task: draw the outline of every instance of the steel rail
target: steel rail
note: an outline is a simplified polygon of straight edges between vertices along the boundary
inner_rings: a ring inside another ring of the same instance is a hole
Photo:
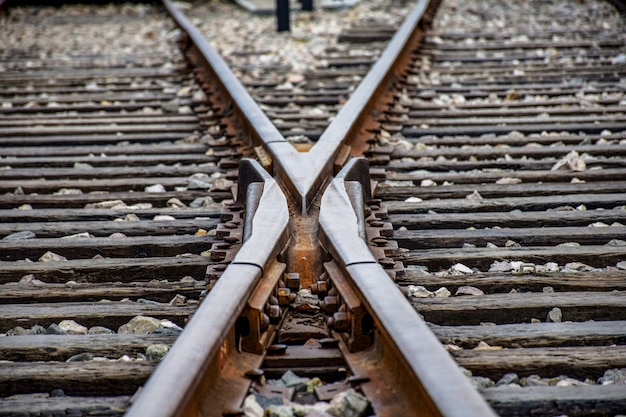
[[[317,142],[309,151],[309,157],[326,162],[324,167],[313,174],[320,177],[328,175],[336,156],[341,152],[343,146],[361,146],[351,151],[351,155],[362,156],[363,145],[357,143],[367,129],[375,124],[369,119],[377,104],[391,99],[385,95],[392,84],[400,75],[409,62],[410,55],[408,51],[417,47],[424,33],[420,28],[435,10],[440,0],[418,0],[416,4],[375,63],[362,80],[347,101],[324,131]]]
[[[229,346],[227,329],[233,328],[253,292],[280,251],[287,243],[289,214],[286,200],[279,186],[256,161],[248,160],[243,162],[248,174],[248,184],[239,182],[244,191],[251,182],[263,182],[262,194],[251,224],[252,229],[234,259],[192,317],[170,351],[145,385],[141,394],[131,407],[126,415],[130,417],[149,416],[195,416],[207,398],[199,397],[197,387],[209,385],[207,379],[216,377],[210,373],[219,373],[228,352],[234,346]],[[219,398],[212,398],[215,403],[220,402]]]
[[[406,385],[395,388],[404,396],[404,403],[414,404],[413,410],[404,408],[398,410],[402,405],[400,400],[390,404],[381,404],[377,410],[385,410],[384,415],[420,415],[458,417],[477,416],[497,416],[473,387],[416,311],[373,256],[363,237],[364,233],[358,213],[362,213],[364,209],[355,199],[349,189],[356,189],[362,192],[364,198],[368,198],[369,181],[363,182],[363,159],[351,159],[327,188],[322,198],[319,219],[322,244],[341,265],[377,325],[376,329],[387,345],[394,347],[381,356],[388,367],[396,367],[393,371],[407,374]],[[367,383],[361,387],[367,392]],[[374,395],[371,401],[376,402]]]
[[[300,211],[305,212],[310,201],[306,196],[312,194],[320,184],[313,184],[311,177],[308,173],[316,170],[319,163],[308,155],[299,153],[283,136],[257,104],[220,55],[204,36],[170,0],[163,0],[163,4],[179,26],[187,35],[191,41],[190,51],[203,66],[204,70],[210,74],[212,84],[218,84],[225,96],[233,98],[231,103],[242,124],[246,128],[246,132],[255,144],[262,145],[272,158],[274,173],[284,184],[296,201]]]
[[[306,213],[316,195],[332,175],[336,158],[345,144],[355,141],[374,102],[380,99],[393,80],[401,71],[408,61],[406,51],[416,46],[421,39],[422,32],[418,29],[428,12],[436,8],[437,1],[419,0],[378,60],[322,135],[316,144],[306,153],[299,153],[281,134],[253,99],[222,58],[203,35],[170,0],[162,0],[165,6],[180,28],[189,36],[195,54],[212,76],[211,82],[219,84],[224,92],[234,99],[232,103],[246,128],[247,132],[256,143],[262,145],[272,158],[275,174],[286,185],[300,213]]]
[[[308,218],[320,226],[320,240],[345,272],[350,285],[359,296],[375,323],[374,350],[368,362],[382,360],[385,366],[366,367],[374,380],[384,381],[392,372],[405,388],[395,387],[387,393],[369,391],[379,415],[406,415],[493,416],[493,412],[484,402],[374,258],[364,239],[362,205],[370,196],[368,166],[358,159],[351,160],[339,176],[331,181],[334,167],[343,165],[350,155],[336,163],[346,144],[355,144],[377,100],[381,100],[402,65],[407,63],[406,49],[414,46],[421,36],[418,26],[430,6],[426,0],[420,0],[379,60],[313,148],[307,153],[299,153],[284,138],[261,110],[212,46],[169,0],[163,0],[165,6],[191,41],[189,52],[210,76],[207,82],[217,83],[255,145],[261,145],[272,158],[273,173],[291,200],[292,213],[301,220],[324,188],[319,216],[314,212]],[[258,189],[249,183],[263,181],[263,191],[255,211],[247,207],[245,242],[144,388],[127,415],[132,417],[145,416],[220,415],[231,406],[219,395],[225,391],[210,387],[217,382],[245,391],[244,371],[260,365],[261,355],[244,356],[238,349],[236,324],[257,288],[270,276],[277,280],[284,270],[276,266],[276,256],[298,232],[288,228],[290,222],[288,203],[277,182],[255,162],[244,162],[239,171],[255,172],[256,178],[250,181],[247,175],[240,175],[238,200],[246,199]],[[344,354],[355,363],[368,363],[360,352],[354,353],[344,346]],[[305,230],[306,238],[318,239],[316,226]],[[397,407],[394,394],[400,390],[404,409]],[[242,363],[233,364],[230,354],[238,355]],[[378,395],[389,405],[388,409],[374,397]],[[362,196],[355,198],[354,186]],[[363,390],[368,393],[368,384],[362,384]],[[353,188],[349,194],[346,186]]]

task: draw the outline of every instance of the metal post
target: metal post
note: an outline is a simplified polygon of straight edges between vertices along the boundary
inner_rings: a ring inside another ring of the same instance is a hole
[[[276,0],[277,32],[286,31],[290,31],[290,9],[289,0]]]
[[[300,0],[300,1],[302,5],[302,10],[305,11],[313,11],[313,0]]]

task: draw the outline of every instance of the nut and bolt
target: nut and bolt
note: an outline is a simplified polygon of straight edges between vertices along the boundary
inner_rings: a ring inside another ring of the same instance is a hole
[[[338,332],[345,332],[349,331],[350,327],[350,322],[347,313],[339,311],[339,312],[334,313],[332,317],[327,317],[327,324],[329,328],[333,329]]]
[[[284,279],[286,283],[287,288],[291,289],[292,290],[298,290],[300,285],[300,277],[299,273],[295,272],[290,272],[292,273],[287,273],[284,275]]]
[[[378,260],[379,264],[385,269],[390,269],[394,268],[396,263],[393,259],[389,258],[383,258]]]
[[[276,305],[267,305],[266,308],[266,313],[271,323],[276,323],[280,320],[282,313],[280,306]]]
[[[294,302],[295,300],[296,294],[292,293],[290,289],[285,287],[286,288],[278,288],[277,292],[278,304],[282,306],[285,306],[290,304]]]
[[[388,241],[385,237],[379,236],[380,237],[375,237],[371,239],[371,241],[375,246],[382,247],[387,246],[389,242]]]
[[[238,228],[238,224],[236,222],[232,221],[227,221],[229,222],[223,223],[223,226],[228,229],[234,229]]]
[[[382,227],[384,226],[384,222],[374,218],[371,218],[367,220],[367,223],[372,227]]]
[[[327,314],[331,314],[337,311],[338,309],[338,298],[335,296],[326,296],[320,303],[320,308]]]

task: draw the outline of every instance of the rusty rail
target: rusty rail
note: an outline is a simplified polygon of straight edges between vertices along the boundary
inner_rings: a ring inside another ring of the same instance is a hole
[[[403,384],[386,393],[370,393],[375,409],[384,409],[386,415],[488,416],[495,415],[488,405],[482,401],[475,390],[417,313],[370,252],[365,240],[364,224],[359,219],[360,213],[364,213],[363,200],[369,198],[369,178],[365,175],[367,166],[363,159],[352,159],[330,184],[322,198],[320,213],[320,226],[323,244],[341,265],[350,287],[346,292],[355,291],[364,303],[375,324],[377,343],[391,348],[374,349],[358,354],[359,360],[354,362],[362,364],[364,373],[388,386],[393,379],[393,374],[405,374]],[[352,328],[365,328],[368,315],[361,315],[361,320],[357,322],[357,314],[352,314]],[[365,384],[361,387],[367,394],[369,386]],[[449,401],[454,397],[459,401]]]
[[[197,409],[222,410],[239,406],[227,403],[228,398],[210,389],[221,389],[215,381],[222,380],[229,392],[240,390],[244,395],[248,388],[243,374],[249,369],[260,366],[260,356],[240,354],[236,363],[228,361],[230,352],[238,352],[237,338],[242,336],[227,330],[234,328],[250,297],[261,280],[269,281],[274,277],[282,275],[282,270],[275,260],[278,253],[287,242],[288,209],[285,198],[277,184],[258,163],[252,160],[244,160],[240,171],[245,171],[239,186],[249,194],[258,194],[253,198],[259,198],[259,204],[251,224],[252,231],[243,243],[236,256],[193,316],[165,359],[159,366],[144,388],[143,393],[128,412],[127,416],[161,416],[194,415]],[[193,395],[200,388],[214,395]],[[233,373],[227,374],[224,370],[233,368]],[[262,188],[249,186],[253,184],[262,184]]]
[[[276,181],[256,162],[244,159],[240,167],[238,203],[247,202],[242,246],[204,301],[129,411],[128,416],[220,415],[240,412],[238,407],[250,384],[245,373],[259,367],[272,336],[272,329],[265,312],[274,306],[273,318],[280,317],[281,307],[269,305],[272,294],[289,294],[279,283],[285,272],[300,272],[300,287],[308,287],[324,272],[339,294],[337,303],[346,307],[328,320],[354,373],[367,376],[368,381],[361,385],[379,415],[491,416],[493,412],[472,387],[369,250],[365,238],[365,203],[371,196],[368,165],[364,159],[348,159],[362,152],[357,142],[375,102],[384,99],[385,92],[407,60],[405,50],[415,46],[421,35],[417,25],[434,6],[425,0],[420,0],[381,58],[309,153],[298,153],[282,136],[256,104],[219,55],[169,0],[163,3],[192,42],[188,47],[192,61],[203,67],[205,84],[218,85],[218,94],[230,101],[245,131],[255,146],[261,145],[273,160],[264,167],[273,170]],[[323,246],[335,260],[322,265],[323,251],[318,242],[318,234]],[[275,260],[282,250],[287,265]],[[334,180],[331,175],[345,164],[344,168]]]

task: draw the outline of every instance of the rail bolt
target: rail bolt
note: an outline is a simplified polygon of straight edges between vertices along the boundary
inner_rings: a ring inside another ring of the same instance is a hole
[[[300,277],[299,273],[295,272],[285,273],[284,280],[286,281],[286,285],[289,289],[298,291],[300,284]]]
[[[340,332],[345,332],[349,331],[350,327],[350,322],[347,313],[343,312],[337,312],[333,314],[332,318],[329,318],[329,322],[332,320],[332,327],[335,331]]]
[[[379,247],[383,247],[388,245],[389,242],[388,241],[385,237],[380,236],[378,237],[372,238],[371,241],[373,244]]]
[[[381,258],[383,259],[379,259],[378,261],[383,268],[386,269],[390,269],[394,268],[396,262],[393,259],[389,258]]]
[[[228,243],[232,245],[232,244],[236,244],[239,243],[239,238],[238,238],[234,236],[226,236],[222,238],[224,239],[223,240]]]
[[[288,305],[294,301],[295,301],[295,294],[291,293],[291,289],[285,287],[283,288],[278,288],[277,292],[278,304],[282,306]]]
[[[323,301],[320,302],[320,306],[323,311],[327,314],[331,314],[336,312],[338,308],[338,301],[337,297],[333,296],[326,296]]]
[[[377,219],[373,218],[374,219],[368,219],[367,222],[371,227],[383,227],[385,223]]]
[[[280,320],[282,313],[281,308],[277,305],[269,305],[267,308],[267,316],[268,316],[271,323],[276,323]]]
[[[310,288],[311,292],[314,294],[322,295],[327,293],[329,288],[328,281],[317,281],[317,282],[311,285]]]
[[[327,280],[323,281],[317,281],[317,293],[320,294],[324,294],[328,293],[329,288],[329,284]]]

